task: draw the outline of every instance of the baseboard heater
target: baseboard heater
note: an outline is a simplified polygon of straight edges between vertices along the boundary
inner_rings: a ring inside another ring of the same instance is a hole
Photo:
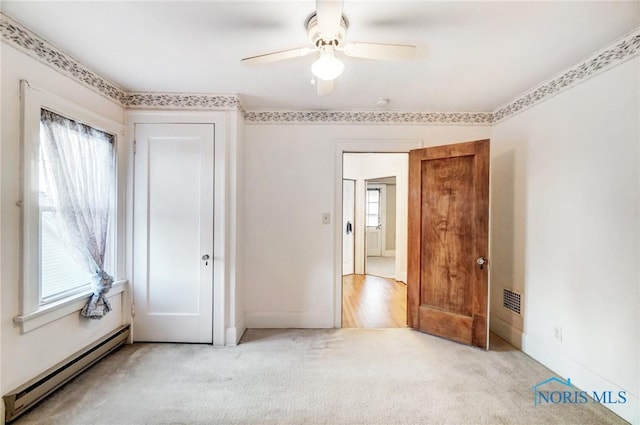
[[[90,345],[74,354],[3,397],[5,405],[5,422],[12,421],[28,410],[44,398],[81,373],[89,367],[122,345],[126,343],[130,333],[130,326],[126,325],[119,328]]]

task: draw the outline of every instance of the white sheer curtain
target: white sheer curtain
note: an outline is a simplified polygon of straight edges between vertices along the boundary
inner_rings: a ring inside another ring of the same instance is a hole
[[[43,109],[41,113],[40,168],[44,174],[44,190],[50,198],[56,217],[58,229],[75,260],[94,276],[94,292],[80,314],[93,319],[100,319],[112,309],[105,295],[112,286],[113,278],[104,270],[104,266],[113,196],[114,174],[114,139],[111,135]]]

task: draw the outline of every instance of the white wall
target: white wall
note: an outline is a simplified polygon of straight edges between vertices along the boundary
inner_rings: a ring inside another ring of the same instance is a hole
[[[2,130],[0,192],[2,209],[1,214],[1,291],[0,317],[1,351],[1,378],[0,387],[3,394],[22,384],[60,361],[121,325],[125,319],[122,308],[122,294],[110,298],[113,310],[101,321],[81,319],[77,312],[22,335],[20,329],[12,319],[20,313],[19,308],[21,269],[21,210],[16,204],[21,198],[21,171],[20,80],[25,79],[34,85],[68,99],[94,112],[119,123],[124,123],[123,112],[121,107],[3,43],[1,53],[1,114]]]
[[[397,197],[395,196],[397,216],[396,234],[397,238],[396,265],[396,280],[406,282],[407,270],[407,213],[408,191],[408,155],[393,153],[346,153],[343,160],[343,172],[344,178],[356,180],[356,206],[355,229],[356,240],[355,245],[355,273],[363,275],[365,267],[364,261],[365,257],[365,235],[366,229],[365,224],[366,180],[378,178],[396,176]]]
[[[490,127],[484,126],[297,124],[252,124],[246,126],[246,172],[244,266],[246,323],[248,327],[334,327],[334,272],[335,225],[341,226],[335,215],[335,189],[342,184],[336,181],[335,162],[336,143],[347,140],[360,141],[364,144],[393,140],[421,140],[423,146],[429,146],[488,138],[490,134]],[[322,212],[332,212],[332,223],[326,226],[321,223]]]
[[[491,328],[533,357],[584,390],[625,390],[633,395],[627,404],[608,406],[629,421],[640,423],[637,398],[640,387],[639,243],[640,179],[639,165],[640,115],[639,79],[640,59],[636,58],[581,84],[495,126],[492,133],[492,176],[491,255],[492,291]],[[524,294],[524,312],[521,319],[502,308],[501,296],[503,287],[513,288]],[[562,342],[553,337],[556,325],[562,327]]]

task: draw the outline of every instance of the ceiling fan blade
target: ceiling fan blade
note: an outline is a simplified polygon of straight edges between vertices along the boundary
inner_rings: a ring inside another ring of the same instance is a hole
[[[316,0],[316,11],[317,23],[320,37],[324,39],[332,39],[336,37],[340,30],[340,25],[342,20],[343,0]]]
[[[355,42],[353,43],[348,43],[344,46],[343,51],[347,56],[378,60],[404,60],[413,58],[416,50],[416,46],[408,45],[389,44],[367,43]]]
[[[308,47],[302,47],[300,48],[280,51],[251,57],[243,58],[240,62],[251,65],[255,65],[267,63],[305,56],[314,50]]]
[[[316,79],[317,89],[318,96],[319,95],[324,95],[332,93],[334,88],[334,82],[333,80],[329,81],[322,80],[320,79]]]

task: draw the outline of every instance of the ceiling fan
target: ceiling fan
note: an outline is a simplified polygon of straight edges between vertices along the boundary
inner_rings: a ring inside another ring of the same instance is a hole
[[[369,43],[358,42],[344,43],[348,23],[342,15],[343,0],[316,0],[316,13],[309,18],[306,25],[309,39],[312,45],[308,47],[302,47],[259,55],[242,59],[243,63],[256,65],[305,56],[313,52],[319,52],[319,58],[313,63],[311,70],[317,81],[317,90],[319,95],[324,95],[333,92],[334,80],[341,75],[344,70],[344,65],[341,60],[336,57],[336,51],[350,57],[378,60],[401,60],[413,58],[416,48],[412,45]]]

